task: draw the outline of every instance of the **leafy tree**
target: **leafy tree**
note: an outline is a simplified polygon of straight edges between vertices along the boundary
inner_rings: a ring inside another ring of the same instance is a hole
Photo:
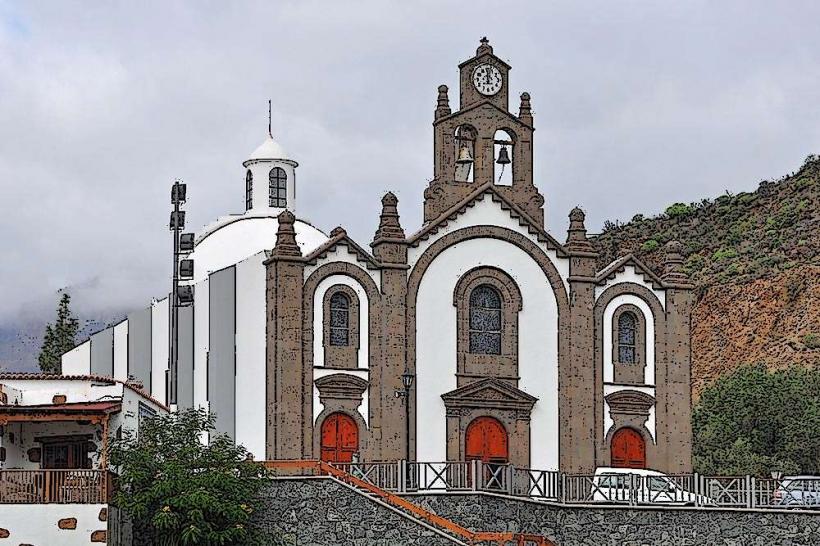
[[[78,319],[73,315],[69,307],[70,297],[68,293],[63,293],[58,304],[57,319],[54,325],[47,324],[39,357],[40,370],[45,373],[61,373],[61,356],[72,349],[76,343],[75,339],[79,329]]]
[[[751,474],[766,477],[774,470],[788,474],[801,473],[820,474],[820,396],[820,371],[794,367],[783,370],[769,371],[762,365],[742,366],[731,374],[721,378],[705,390],[693,411],[694,457],[695,468],[699,473],[728,475]]]
[[[134,520],[135,533],[151,543],[166,546],[250,545],[260,543],[249,522],[259,488],[265,475],[264,466],[251,461],[245,448],[234,444],[226,434],[215,434],[214,416],[198,408],[150,418],[140,422],[138,437],[129,431],[110,443],[110,462],[119,472],[118,489],[113,501]],[[203,444],[200,439],[205,432],[211,435],[209,445]]]

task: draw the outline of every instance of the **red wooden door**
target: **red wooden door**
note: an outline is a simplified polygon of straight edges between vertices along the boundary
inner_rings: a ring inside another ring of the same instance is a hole
[[[630,428],[622,428],[615,433],[611,441],[611,467],[643,469],[646,468],[646,452],[644,439],[638,432]]]
[[[347,415],[342,413],[333,413],[323,421],[321,433],[321,460],[329,462],[351,462],[353,454],[358,450],[358,427],[355,421]]]
[[[478,459],[485,463],[498,463],[502,464],[508,462],[508,437],[504,426],[497,420],[491,417],[479,417],[469,424],[466,431],[466,439],[465,454],[466,460]]]

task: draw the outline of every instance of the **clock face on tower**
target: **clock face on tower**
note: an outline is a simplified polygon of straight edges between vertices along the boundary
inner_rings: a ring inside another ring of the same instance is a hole
[[[474,69],[472,77],[473,84],[480,93],[486,96],[492,96],[499,92],[502,86],[503,80],[500,72],[496,67],[489,64],[481,64]]]

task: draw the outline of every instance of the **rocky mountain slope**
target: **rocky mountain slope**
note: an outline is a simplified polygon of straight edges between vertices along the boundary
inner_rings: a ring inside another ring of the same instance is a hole
[[[684,243],[687,270],[697,287],[697,301],[693,315],[693,391],[695,395],[718,376],[746,363],[763,363],[772,368],[799,365],[820,366],[820,157],[810,156],[800,170],[777,181],[762,181],[757,191],[733,195],[728,193],[715,199],[686,204],[678,203],[669,206],[664,214],[648,219],[638,214],[625,224],[607,222],[602,233],[593,239],[601,255],[599,266],[603,267],[619,255],[632,252],[659,272],[663,255],[662,246],[672,238]]]

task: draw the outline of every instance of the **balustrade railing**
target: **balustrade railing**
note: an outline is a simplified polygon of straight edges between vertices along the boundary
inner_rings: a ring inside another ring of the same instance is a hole
[[[72,470],[0,470],[0,504],[31,504],[64,503],[94,504],[105,503],[109,501],[111,480],[107,472],[102,470],[70,469]]]
[[[483,491],[569,504],[607,504],[750,508],[785,508],[820,509],[820,477],[804,477],[779,479],[762,479],[749,476],[704,476],[696,474],[666,475],[647,475],[640,472],[608,472],[584,475],[517,467],[510,464],[485,463],[479,460],[430,462],[414,461],[334,463],[335,467],[367,483],[386,491],[404,493]]]

